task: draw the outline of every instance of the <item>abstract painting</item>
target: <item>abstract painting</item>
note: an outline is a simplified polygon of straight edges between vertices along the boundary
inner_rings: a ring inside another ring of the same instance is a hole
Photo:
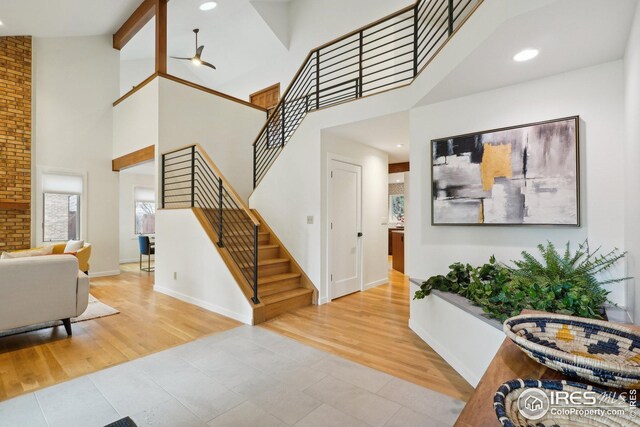
[[[389,198],[389,223],[404,223],[404,195],[390,195]]]
[[[566,118],[440,139],[431,141],[432,158],[432,225],[552,225],[579,226],[579,158],[578,151],[579,117]]]

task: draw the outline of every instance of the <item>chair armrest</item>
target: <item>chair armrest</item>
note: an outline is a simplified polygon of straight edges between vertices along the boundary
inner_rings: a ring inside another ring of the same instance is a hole
[[[86,274],[81,271],[78,271],[77,278],[76,311],[76,317],[81,315],[86,309],[88,305],[89,291],[89,278]]]
[[[80,271],[89,271],[89,262],[92,248],[90,244],[80,249],[76,254],[76,258],[77,256]]]

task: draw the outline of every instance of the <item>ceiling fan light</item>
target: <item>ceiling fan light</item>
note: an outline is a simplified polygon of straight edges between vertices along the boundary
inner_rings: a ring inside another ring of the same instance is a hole
[[[192,58],[191,61],[194,65],[198,66],[202,65],[202,61],[198,58]]]
[[[206,2],[201,4],[199,8],[203,11],[208,11],[213,9],[216,8],[217,4],[216,2],[212,1],[208,1]]]

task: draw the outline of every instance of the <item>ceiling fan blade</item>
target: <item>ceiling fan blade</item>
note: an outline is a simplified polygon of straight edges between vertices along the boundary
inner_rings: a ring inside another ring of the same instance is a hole
[[[169,57],[173,59],[184,60],[192,60],[193,58],[180,57],[171,56]]]
[[[196,55],[194,56],[199,57],[200,57],[204,48],[204,45],[203,45],[199,47],[198,47],[196,51]]]
[[[201,65],[203,65],[211,68],[215,70],[216,70],[216,67],[214,65],[204,61],[201,61]]]

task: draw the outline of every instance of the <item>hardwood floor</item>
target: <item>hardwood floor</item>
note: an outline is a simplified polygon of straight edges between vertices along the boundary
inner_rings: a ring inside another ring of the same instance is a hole
[[[0,338],[0,401],[185,343],[206,335],[237,327],[238,322],[153,291],[153,274],[140,272],[136,264],[123,267],[123,273],[118,276],[91,279],[91,293],[102,302],[120,310],[120,314],[73,324],[73,337],[69,340],[62,326],[8,337]],[[409,290],[407,277],[390,269],[389,284],[344,297],[322,306],[309,306],[284,314],[257,327],[263,327],[310,345],[462,400],[467,400],[474,389],[427,345],[408,328],[409,308]]]
[[[473,389],[466,381],[408,327],[409,311],[409,288],[407,276],[390,269],[388,284],[333,300],[330,304],[302,308],[282,315],[259,326],[266,328],[320,349],[352,360],[417,384],[465,401],[469,399]]]
[[[118,309],[120,314],[73,324],[73,337],[68,339],[63,326],[0,338],[0,401],[137,358],[194,340],[200,337],[236,327],[241,323],[153,291],[153,273],[139,272],[137,264],[123,266],[123,273],[118,276],[91,279],[91,294],[104,303]]]

